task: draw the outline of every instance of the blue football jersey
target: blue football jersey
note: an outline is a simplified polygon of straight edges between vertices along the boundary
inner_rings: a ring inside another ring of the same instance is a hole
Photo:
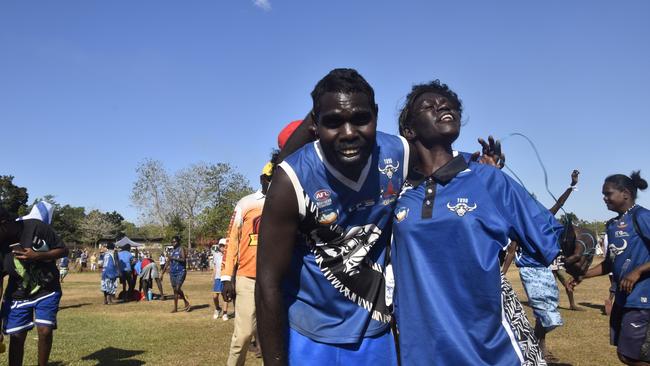
[[[510,324],[502,306],[502,285],[498,255],[508,244],[508,237],[516,237],[527,251],[543,259],[547,265],[557,256],[559,249],[558,241],[562,228],[548,211],[530,196],[522,187],[501,171],[490,166],[472,163],[468,165],[461,156],[457,156],[431,176],[404,189],[396,205],[393,228],[392,264],[395,278],[395,314],[400,334],[399,340],[402,364],[407,365],[520,365],[529,357],[519,345],[517,324]]]
[[[614,279],[617,284],[630,272],[639,266],[650,261],[650,249],[634,229],[632,215],[635,213],[639,227],[646,237],[650,237],[650,211],[640,206],[635,206],[617,219],[613,219],[608,222],[607,231],[608,246],[605,261],[613,270]],[[617,288],[615,301],[617,305],[632,308],[650,308],[650,277],[644,275],[634,286],[630,295]]]
[[[385,252],[390,239],[390,227],[393,208],[408,170],[408,144],[403,138],[377,132],[376,145],[358,180],[353,181],[344,176],[326,161],[318,141],[302,148],[287,158],[280,166],[290,178],[297,196],[301,219],[300,236],[295,247],[290,271],[284,285],[289,324],[291,328],[312,339],[320,342],[338,344],[359,342],[363,337],[376,335],[387,329],[391,317],[385,298]]]

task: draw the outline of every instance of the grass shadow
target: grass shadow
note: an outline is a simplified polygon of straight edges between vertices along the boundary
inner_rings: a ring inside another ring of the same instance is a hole
[[[599,310],[602,314],[605,314],[605,306],[600,304],[596,304],[587,302],[580,302],[579,305],[590,308]]]
[[[203,304],[199,305],[192,305],[191,307],[191,311],[202,309],[210,307],[210,305],[208,304]]]
[[[65,306],[62,306],[58,309],[60,310],[69,309],[78,308],[89,305],[93,305],[90,303],[80,303],[82,304],[77,304]]]
[[[89,355],[82,357],[82,360],[95,360],[99,362],[95,366],[109,366],[113,365],[118,366],[137,366],[144,365],[145,361],[128,359],[130,358],[144,353],[146,351],[140,350],[128,350],[111,347],[108,347],[97,351]]]

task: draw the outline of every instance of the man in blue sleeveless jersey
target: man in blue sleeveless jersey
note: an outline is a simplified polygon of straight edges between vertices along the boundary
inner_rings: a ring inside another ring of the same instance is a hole
[[[265,364],[362,364],[393,365],[397,362],[392,337],[388,330],[390,315],[385,299],[384,262],[392,206],[407,173],[408,161],[408,146],[404,138],[376,132],[377,109],[372,88],[355,70],[335,69],[318,82],[313,92],[313,117],[319,140],[306,145],[281,163],[268,194],[260,230],[257,295],[259,322],[258,328]]]

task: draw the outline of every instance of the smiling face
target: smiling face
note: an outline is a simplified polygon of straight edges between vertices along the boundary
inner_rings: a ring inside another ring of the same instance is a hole
[[[430,146],[433,144],[450,144],[458,138],[460,131],[460,114],[459,107],[455,102],[440,94],[433,92],[425,92],[416,97],[412,106],[411,118],[405,130],[407,138],[415,138],[425,146]]]
[[[366,94],[358,92],[347,93],[343,92],[326,92],[319,99],[319,109],[315,118],[319,140],[327,161],[343,174],[348,177],[354,179],[358,177],[371,154],[375,144],[377,112],[376,106],[371,102]]]
[[[604,183],[602,190],[603,199],[608,209],[609,210],[620,213],[624,213],[627,208],[630,195],[627,190],[619,190],[616,184],[609,182]]]

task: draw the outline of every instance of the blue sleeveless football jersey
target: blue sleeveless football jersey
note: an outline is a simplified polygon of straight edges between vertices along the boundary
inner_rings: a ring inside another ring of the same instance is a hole
[[[412,188],[405,188],[396,204],[393,228],[392,266],[395,278],[395,314],[400,335],[399,340],[402,365],[522,365],[529,356],[518,344],[518,324],[512,324],[506,319],[502,301],[502,285],[498,255],[507,245],[509,236],[521,238],[520,244],[529,252],[536,254],[548,264],[556,257],[559,251],[558,239],[562,228],[547,210],[532,198],[523,188],[502,172],[490,166],[466,162],[458,155],[435,173]]]
[[[387,329],[391,317],[385,298],[385,251],[390,239],[390,226],[394,204],[408,171],[408,144],[403,138],[377,132],[375,147],[357,182],[345,177],[327,162],[318,141],[305,146],[287,158],[280,165],[290,178],[297,196],[301,219],[299,236],[294,250],[290,272],[284,283],[285,303],[288,308],[288,320],[291,328],[312,339],[320,342],[338,344],[359,342],[363,337],[376,335]]]

